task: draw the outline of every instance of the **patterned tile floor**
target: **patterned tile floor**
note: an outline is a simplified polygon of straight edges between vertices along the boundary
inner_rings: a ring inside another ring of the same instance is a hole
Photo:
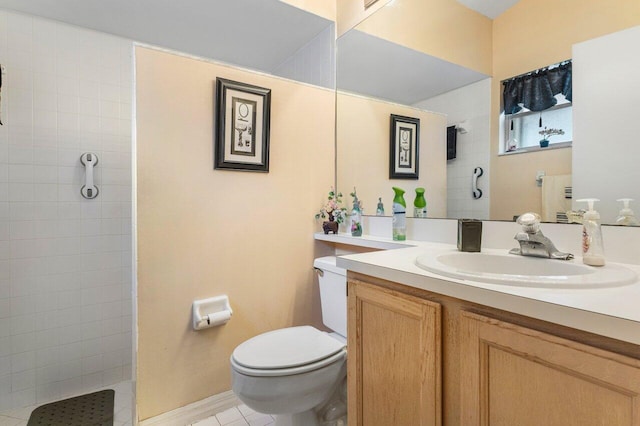
[[[229,409],[203,420],[191,424],[190,426],[262,426],[273,425],[275,424],[275,420],[272,416],[256,412],[243,404]]]
[[[275,419],[271,416],[256,412],[245,405],[241,405],[228,409],[208,418],[191,424],[190,426],[271,426],[275,424]],[[107,389],[114,389],[116,393],[115,395],[114,408],[115,413],[114,426],[132,426],[132,393],[131,382],[128,381],[96,390]],[[31,412],[40,405],[35,405],[17,409],[9,410],[0,412],[0,426],[26,426]]]
[[[115,390],[114,413],[115,411],[114,426],[132,426],[132,385],[131,381],[117,383],[117,384],[94,390],[111,389]],[[26,426],[30,415],[33,410],[40,405],[35,405],[17,409],[9,410],[0,412],[0,426]],[[237,423],[240,424],[250,424],[248,423]],[[216,422],[211,424],[218,425]],[[268,423],[262,423],[263,425]]]

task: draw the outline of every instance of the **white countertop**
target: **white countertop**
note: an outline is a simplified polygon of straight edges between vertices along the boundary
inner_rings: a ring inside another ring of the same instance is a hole
[[[640,280],[627,286],[591,289],[562,289],[523,287],[488,283],[445,277],[419,268],[415,263],[416,257],[429,252],[437,253],[455,249],[454,245],[414,241],[398,242],[382,238],[362,237],[354,238],[349,235],[327,236],[316,234],[316,239],[337,243],[384,249],[384,251],[338,256],[337,265],[348,270],[456,298],[578,329],[640,345]],[[622,265],[633,270],[640,278],[640,265]],[[483,249],[483,252],[503,253],[502,249]],[[581,262],[579,258],[573,261]]]

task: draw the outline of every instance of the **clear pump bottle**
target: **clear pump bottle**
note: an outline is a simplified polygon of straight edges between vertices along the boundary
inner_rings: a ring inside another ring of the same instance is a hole
[[[601,200],[593,198],[576,200],[578,202],[584,202],[588,203],[588,211],[584,213],[583,219],[582,240],[582,253],[583,263],[592,266],[604,266],[605,264],[603,240],[602,235],[600,221],[600,214],[594,210],[594,203]]]
[[[635,200],[628,198],[624,198],[616,200],[623,203],[623,207],[620,211],[618,216],[616,220],[616,224],[626,226],[637,226],[640,224],[635,216],[634,211],[629,207],[630,202]]]

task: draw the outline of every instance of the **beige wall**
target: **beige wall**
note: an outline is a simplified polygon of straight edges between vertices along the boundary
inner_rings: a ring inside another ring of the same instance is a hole
[[[636,25],[640,20],[640,0],[562,0],[520,0],[517,4],[495,19],[493,24],[494,66],[494,77],[500,80],[566,59],[571,58],[571,48],[573,44]]]
[[[543,153],[498,157],[499,116],[501,97],[500,80],[570,58],[573,44],[636,25],[640,24],[640,0],[615,0],[611,1],[593,0],[522,0],[493,21],[493,63],[492,112],[491,213],[491,219],[511,219],[512,215],[532,210],[540,212],[540,189],[535,184],[536,170],[545,170],[547,175],[571,173],[571,151],[566,149],[551,150]],[[517,206],[514,202],[516,193],[521,201]]]
[[[422,186],[426,189],[425,195],[429,217],[446,217],[446,116],[395,104],[338,92],[337,107],[340,112],[337,120],[338,172],[337,180],[340,185],[339,189],[345,196],[345,200],[350,206],[352,199],[348,195],[355,185],[359,197],[363,202],[366,214],[375,215],[378,197],[382,197],[387,215],[391,214],[393,195],[392,186],[397,186],[404,189],[408,216],[413,216],[413,202],[415,198],[415,188]],[[390,114],[403,115],[420,119],[419,174],[419,180],[389,180]]]
[[[492,74],[492,20],[462,5],[456,0],[396,0],[358,25],[359,30],[450,62],[490,75]]]
[[[291,5],[307,11],[330,20],[336,21],[336,2],[327,0],[280,0]]]
[[[491,165],[491,194],[490,203],[491,207],[490,216],[491,220],[512,220],[514,216],[518,216],[526,212],[536,212],[540,214],[542,210],[541,188],[536,185],[536,172],[541,169],[548,176],[571,174],[572,152],[571,148],[561,148],[547,151],[541,151],[504,156],[494,156]],[[494,185],[498,185],[499,189],[495,189]]]
[[[312,268],[313,257],[326,254],[313,241],[312,234],[320,228],[313,218],[334,179],[334,92],[320,88],[138,47],[136,53],[138,284],[138,330],[137,401],[141,420],[230,389],[229,357],[234,347],[246,339],[264,331],[299,324],[320,325],[318,290]],[[270,150],[270,170],[269,174],[213,170],[214,90],[216,76],[270,88],[272,92]],[[193,300],[222,294],[229,295],[234,314],[228,325],[197,332],[191,330],[191,304]]]

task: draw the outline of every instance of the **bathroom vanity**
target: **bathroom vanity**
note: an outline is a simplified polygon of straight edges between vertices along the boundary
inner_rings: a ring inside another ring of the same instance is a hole
[[[640,425],[640,286],[637,282],[600,288],[546,288],[478,282],[437,275],[416,266],[416,258],[428,251],[451,250],[452,245],[424,243],[417,247],[342,256],[337,265],[348,270],[348,367],[349,423],[353,425],[519,425]],[[637,265],[626,265],[637,273]]]

